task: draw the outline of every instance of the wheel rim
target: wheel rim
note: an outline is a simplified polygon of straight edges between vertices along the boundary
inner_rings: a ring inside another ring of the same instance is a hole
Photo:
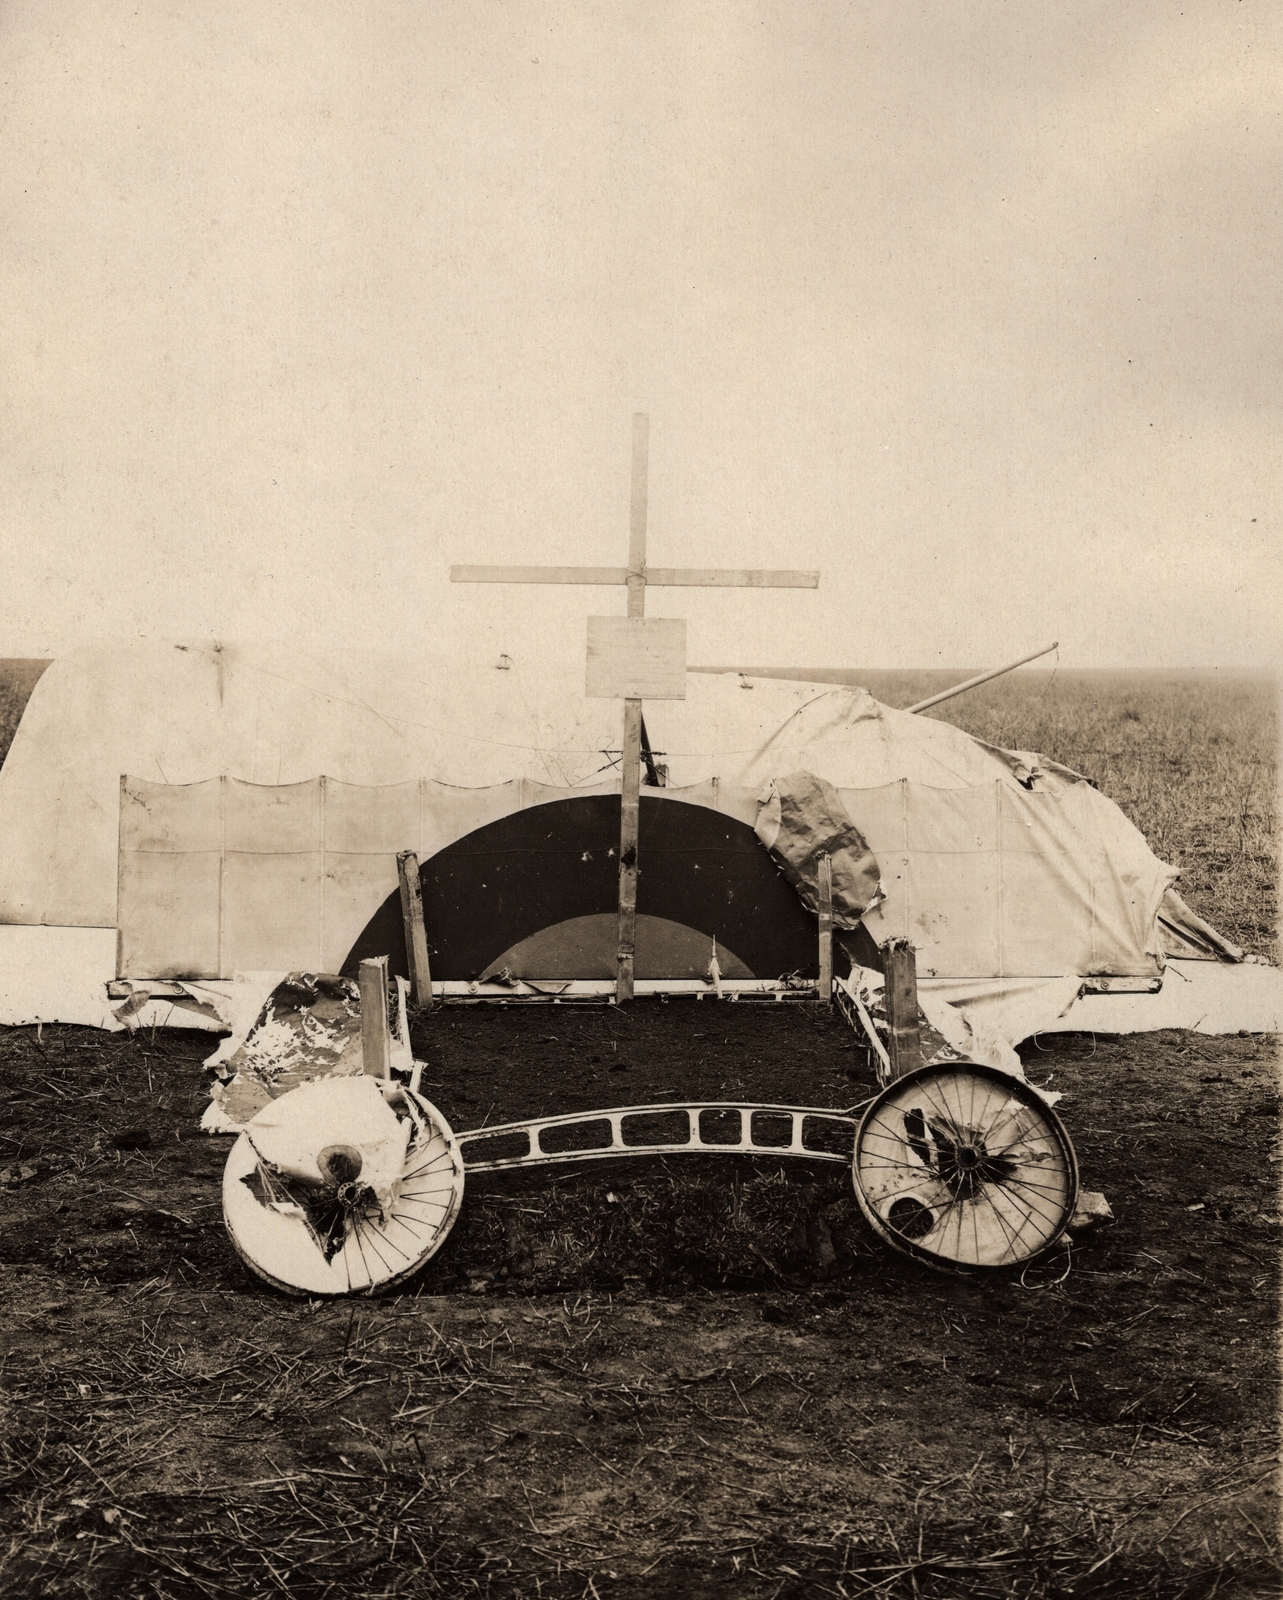
[[[1063,1236],[1076,1202],[1078,1179],[1074,1150],[1060,1119],[1030,1085],[1000,1070],[965,1062],[923,1067],[890,1084],[870,1105],[856,1134],[852,1177],[860,1207],[877,1233],[898,1250],[945,1271],[971,1271],[1022,1265],[1047,1252]]]

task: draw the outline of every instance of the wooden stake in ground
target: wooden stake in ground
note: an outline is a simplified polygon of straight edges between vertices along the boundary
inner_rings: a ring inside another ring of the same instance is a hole
[[[923,1065],[919,1030],[915,948],[907,938],[893,938],[880,945],[884,966],[884,990],[888,1024],[888,1048],[892,1078],[896,1079]]]
[[[409,850],[397,854],[400,893],[406,949],[413,1003],[424,1010],[430,1008],[433,1002],[420,873],[417,855]]]
[[[382,956],[361,961],[358,971],[358,978],[361,1004],[361,1024],[363,1059],[363,1069],[366,1074],[387,1078],[391,1077],[391,1042],[387,1006],[387,979],[388,957]]]
[[[627,568],[568,567],[451,566],[451,581],[616,585],[627,586],[627,618],[589,618],[588,696],[624,700],[621,800],[617,1001],[632,999],[634,984],[642,702],[645,698],[685,698],[685,623],[644,619],[647,586],[684,586],[817,588],[819,572],[791,570],[647,568],[646,560],[649,418],[643,413],[633,417],[629,560]]]

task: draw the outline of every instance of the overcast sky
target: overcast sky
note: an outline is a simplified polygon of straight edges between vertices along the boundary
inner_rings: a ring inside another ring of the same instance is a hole
[[[688,616],[691,660],[823,665],[988,665],[1059,637],[1064,666],[1278,666],[1283,564],[1279,491],[1283,13],[1276,0],[706,4],[695,1],[577,4],[159,0],[138,4],[6,0],[0,11],[0,452],[0,655],[49,654],[109,634],[576,654],[588,612],[623,611],[622,590],[468,589],[447,583],[451,561],[624,562],[632,411],[652,416],[650,558],[656,565],[789,565],[822,569],[819,593],[651,591],[650,613]]]

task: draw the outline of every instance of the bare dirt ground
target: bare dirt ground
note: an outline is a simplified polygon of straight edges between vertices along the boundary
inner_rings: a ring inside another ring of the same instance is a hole
[[[1086,1185],[1108,1194],[1117,1223],[1029,1273],[965,1280],[931,1273],[885,1249],[863,1226],[842,1168],[652,1161],[470,1180],[462,1217],[439,1257],[407,1288],[382,1300],[322,1304],[278,1296],[243,1269],[222,1231],[218,1181],[229,1141],[196,1134],[209,1035],[116,1036],[48,1026],[0,1034],[4,1425],[0,1437],[0,1591],[7,1596],[390,1595],[705,1596],[1065,1596],[1262,1597],[1276,1592],[1277,1101],[1273,1041],[1257,1038],[1051,1036],[1024,1049],[1030,1077],[1059,1089]],[[457,1129],[529,1114],[700,1095],[850,1106],[873,1091],[843,1022],[815,1008],[675,1003],[608,1009],[448,1010],[415,1023],[431,1094]]]

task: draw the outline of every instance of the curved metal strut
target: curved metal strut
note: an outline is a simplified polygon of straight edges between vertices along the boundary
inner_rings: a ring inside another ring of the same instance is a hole
[[[698,1102],[668,1102],[530,1119],[456,1134],[468,1172],[491,1171],[546,1164],[614,1158],[625,1155],[716,1154],[742,1154],[839,1162],[849,1166],[857,1118],[830,1109],[751,1103],[702,1101]],[[655,1142],[629,1142],[625,1131],[628,1123],[639,1117],[684,1114],[687,1120],[686,1137]],[[546,1149],[541,1139],[549,1129],[591,1128],[599,1126],[606,1141],[587,1148]],[[817,1130],[813,1123],[840,1125],[850,1136],[843,1151],[819,1148],[805,1140]],[[789,1118],[788,1139],[762,1142],[763,1129],[754,1130],[753,1121],[755,1117]],[[521,1136],[527,1139],[526,1151],[484,1159],[484,1144]],[[705,1139],[701,1120],[707,1113],[716,1116],[720,1133],[732,1132],[733,1138]],[[726,1113],[738,1113],[737,1130]]]

